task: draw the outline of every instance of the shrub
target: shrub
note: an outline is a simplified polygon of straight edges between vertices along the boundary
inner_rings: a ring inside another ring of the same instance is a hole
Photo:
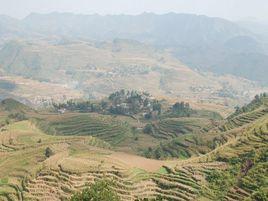
[[[206,179],[209,183],[209,188],[214,191],[213,192],[216,200],[224,200],[224,198],[226,195],[228,191],[235,183],[235,175],[233,174],[228,170],[222,171],[218,170],[214,170],[210,172],[209,172],[206,178]]]
[[[14,139],[13,138],[9,138],[9,144],[12,145],[14,144]]]
[[[51,148],[49,147],[47,147],[45,151],[45,155],[48,159],[50,157],[54,154]]]
[[[259,189],[259,190],[253,193],[251,197],[253,200],[260,201],[267,201],[268,199],[268,193],[261,189]]]
[[[149,134],[153,134],[153,128],[152,124],[146,124],[146,125],[143,130],[144,133]]]

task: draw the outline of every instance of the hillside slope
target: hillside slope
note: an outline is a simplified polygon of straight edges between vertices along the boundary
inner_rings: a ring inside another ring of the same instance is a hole
[[[126,153],[117,152],[111,149],[107,143],[91,136],[59,136],[47,135],[42,132],[30,121],[21,121],[5,126],[5,130],[1,132],[0,139],[2,143],[0,147],[0,199],[5,201],[44,200],[51,200],[56,201],[69,198],[71,194],[98,180],[105,178],[114,182],[116,191],[121,200],[140,200],[161,198],[165,200],[187,201],[198,200],[225,200],[230,201],[239,200],[267,200],[267,171],[268,165],[267,156],[268,114],[266,110],[262,116],[258,115],[257,111],[267,106],[268,97],[262,95],[259,102],[254,101],[241,113],[231,118],[238,118],[242,121],[244,116],[249,113],[253,115],[250,121],[242,125],[237,124],[229,130],[220,133],[217,127],[213,128],[208,132],[202,134],[203,138],[209,141],[214,142],[216,146],[209,152],[195,156],[185,160],[152,160]],[[45,151],[48,146],[53,151],[50,157],[45,156]],[[48,118],[52,118],[51,114],[46,114]]]

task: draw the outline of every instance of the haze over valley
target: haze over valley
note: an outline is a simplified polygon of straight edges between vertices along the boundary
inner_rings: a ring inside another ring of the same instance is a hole
[[[217,99],[217,102],[223,105],[230,99],[230,107],[245,103],[258,92],[265,90],[267,83],[267,43],[262,37],[237,23],[222,19],[196,15],[171,13],[160,15],[145,13],[137,16],[123,15],[106,16],[94,15],[80,15],[68,13],[51,13],[49,14],[32,14],[21,20],[14,19],[6,16],[1,16],[1,42],[0,61],[2,76],[8,76],[3,79],[14,84],[19,90],[5,92],[15,96],[20,96],[28,102],[35,104],[40,104],[41,100],[51,99],[60,100],[83,97],[97,99],[122,88],[148,91],[156,96],[165,96],[169,98],[185,98],[197,102],[204,101],[210,103],[209,99]],[[55,89],[67,88],[70,92],[69,94],[61,90],[53,95],[45,90],[38,95],[31,92],[24,93],[22,89],[27,82],[31,83],[33,79],[39,82],[38,86],[45,88],[50,84],[55,85]]]

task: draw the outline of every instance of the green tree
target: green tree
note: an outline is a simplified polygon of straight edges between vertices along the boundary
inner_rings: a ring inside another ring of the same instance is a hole
[[[118,196],[114,190],[112,189],[113,183],[109,181],[105,180],[100,180],[95,183],[88,188],[85,189],[81,192],[76,193],[71,197],[70,201],[118,201],[120,200]]]

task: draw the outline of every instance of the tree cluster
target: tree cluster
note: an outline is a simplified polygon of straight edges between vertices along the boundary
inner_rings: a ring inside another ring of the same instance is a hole
[[[147,112],[149,118],[154,115],[153,111],[157,114],[161,114],[161,105],[158,101],[151,97],[147,92],[142,92],[121,90],[113,93],[107,98],[109,99],[104,99],[99,102],[84,101],[80,101],[70,100],[65,103],[52,103],[52,105],[55,110],[60,112],[64,110],[72,111],[85,112],[91,112],[108,113],[112,114],[131,115],[136,114],[140,112]]]
[[[142,92],[121,90],[114,93],[112,93],[109,97],[110,105],[109,109],[110,113],[114,114],[118,114],[131,115],[136,114],[140,112],[145,112],[149,115],[146,117],[150,118],[150,116],[152,116],[153,111],[156,111],[159,115],[161,112],[161,104],[156,100],[151,97],[148,93],[144,92]]]
[[[193,111],[190,107],[189,103],[181,102],[177,102],[172,106],[171,111],[172,113],[178,116],[189,116],[191,115]]]

